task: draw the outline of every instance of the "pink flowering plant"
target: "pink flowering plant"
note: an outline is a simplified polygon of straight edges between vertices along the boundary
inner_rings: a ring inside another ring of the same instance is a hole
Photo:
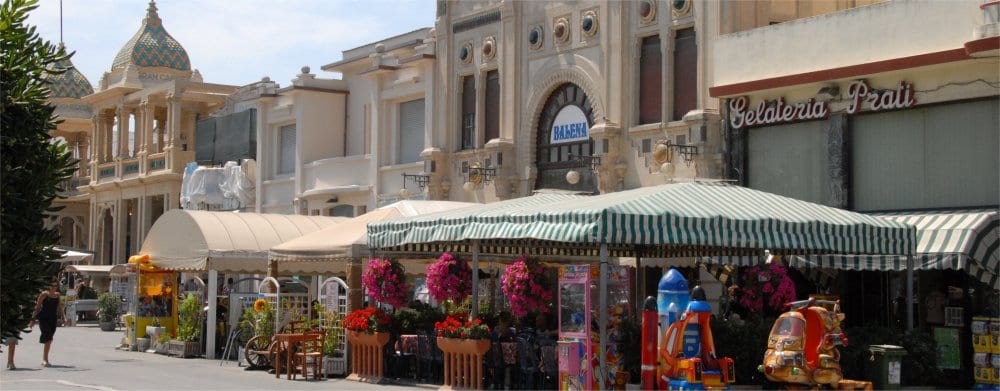
[[[376,258],[372,258],[362,276],[362,285],[367,290],[370,297],[375,301],[391,305],[396,308],[406,307],[409,290],[402,265],[398,261]]]
[[[472,271],[467,261],[457,259],[449,253],[445,252],[433,263],[427,267],[427,272],[426,279],[428,290],[431,297],[438,302],[443,302],[450,300],[456,303],[460,303],[471,294],[472,286]]]
[[[773,262],[769,265],[758,265],[744,269],[742,273],[742,287],[731,288],[731,293],[739,296],[738,303],[751,312],[761,313],[766,303],[768,308],[779,312],[783,310],[784,304],[796,300],[795,284],[787,274],[787,268],[778,262]]]
[[[502,282],[502,291],[509,301],[513,315],[520,317],[526,316],[529,311],[537,311],[545,313],[549,311],[547,304],[553,302],[554,294],[544,273],[544,268],[535,260],[530,259],[523,255],[506,267]]]

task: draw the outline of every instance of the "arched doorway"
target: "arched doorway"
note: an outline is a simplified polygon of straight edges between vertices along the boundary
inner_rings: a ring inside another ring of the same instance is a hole
[[[556,88],[549,96],[540,112],[536,132],[536,162],[538,174],[534,189],[558,189],[594,193],[598,193],[597,178],[587,163],[570,158],[570,155],[579,156],[594,156],[594,142],[589,136],[589,130],[594,124],[593,110],[587,96],[582,88],[572,83],[566,83]],[[572,184],[567,181],[566,176],[569,171],[577,171],[581,175],[578,183]]]

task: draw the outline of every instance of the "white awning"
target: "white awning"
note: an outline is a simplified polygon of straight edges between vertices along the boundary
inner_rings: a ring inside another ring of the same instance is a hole
[[[268,271],[267,252],[271,247],[332,225],[346,218],[338,217],[198,211],[197,211],[175,209],[163,214],[152,227],[139,252],[150,256],[151,263],[160,268],[179,271],[196,271],[215,270],[225,273],[264,273]],[[297,272],[279,270],[279,274]]]
[[[126,266],[122,263],[117,265],[68,265],[65,270],[68,272],[76,272],[85,275],[124,275],[126,272]]]

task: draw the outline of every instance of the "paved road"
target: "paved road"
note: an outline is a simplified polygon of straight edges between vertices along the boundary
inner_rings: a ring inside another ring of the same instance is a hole
[[[103,332],[93,326],[84,325],[75,327],[61,327],[57,330],[50,357],[51,367],[41,368],[42,345],[38,343],[38,327],[31,334],[25,334],[16,351],[16,370],[0,369],[0,390],[181,390],[359,390],[422,390],[412,386],[373,385],[336,378],[316,380],[295,380],[277,379],[264,371],[247,371],[232,362],[227,362],[220,366],[218,360],[192,359],[181,359],[150,353],[115,350],[124,332]],[[6,368],[7,351],[5,347],[0,359]]]

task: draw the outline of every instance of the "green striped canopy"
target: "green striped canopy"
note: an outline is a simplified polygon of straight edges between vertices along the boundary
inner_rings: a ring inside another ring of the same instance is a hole
[[[1000,214],[997,209],[981,210],[971,210],[903,212],[872,214],[876,216],[915,226],[917,230],[917,242],[914,257],[914,270],[937,270],[948,269],[965,271],[971,276],[997,289],[1000,264]],[[814,255],[789,258],[789,265],[798,268],[812,268],[871,271],[906,271],[906,257],[887,255]]]
[[[805,253],[840,254],[912,254],[915,241],[915,228],[906,224],[793,199],[738,186],[695,182],[647,187],[595,196],[545,195],[528,197],[457,210],[452,212],[370,224],[368,228],[370,247],[382,249],[425,243],[452,243],[478,240],[485,244],[513,239],[558,243],[570,243],[579,248],[592,248],[602,245],[648,249],[653,253],[665,248],[683,248],[715,252],[721,249],[769,250],[782,254]]]

